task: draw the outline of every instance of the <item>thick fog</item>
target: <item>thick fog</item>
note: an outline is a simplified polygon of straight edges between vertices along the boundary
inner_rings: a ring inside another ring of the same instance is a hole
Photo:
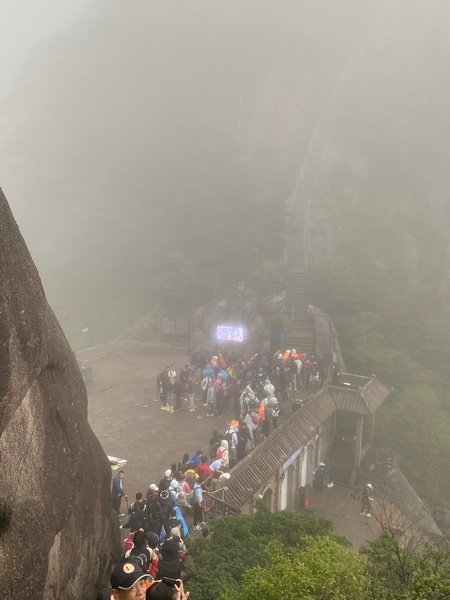
[[[68,16],[54,15],[34,31],[31,24],[17,28],[17,39],[11,39],[11,65],[26,63],[19,75],[8,77],[9,93],[2,99],[1,183],[43,278],[50,299],[69,334],[103,311],[111,311],[111,318],[131,322],[156,301],[168,301],[177,291],[172,310],[179,312],[183,295],[189,307],[210,299],[222,286],[246,279],[264,261],[276,260],[282,250],[281,230],[286,199],[291,196],[310,138],[323,114],[332,115],[333,145],[319,193],[333,197],[337,164],[342,158],[352,172],[363,173],[375,200],[387,216],[393,198],[403,197],[406,205],[421,185],[421,198],[432,188],[445,206],[446,202],[450,86],[449,81],[449,8],[446,0],[383,2],[360,0],[255,0],[199,1],[96,0],[74,3]],[[15,24],[40,16],[26,2],[15,3]]]

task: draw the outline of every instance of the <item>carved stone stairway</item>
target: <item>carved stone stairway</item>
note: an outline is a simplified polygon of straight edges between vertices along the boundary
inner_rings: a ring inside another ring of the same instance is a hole
[[[314,348],[314,330],[310,319],[306,311],[310,302],[308,289],[307,270],[305,247],[307,232],[307,222],[309,207],[320,175],[323,159],[329,140],[328,134],[324,133],[328,127],[324,120],[319,119],[320,127],[316,127],[304,159],[290,200],[288,204],[289,233],[286,240],[285,255],[288,289],[290,294],[291,320],[291,327],[284,341],[284,347],[312,353]]]

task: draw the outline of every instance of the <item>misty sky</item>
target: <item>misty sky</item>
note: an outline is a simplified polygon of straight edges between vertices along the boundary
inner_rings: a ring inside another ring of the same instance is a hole
[[[219,289],[222,282],[239,280],[253,268],[239,259],[243,254],[272,261],[279,243],[272,237],[283,217],[284,201],[290,197],[318,120],[332,107],[328,126],[332,140],[319,189],[325,204],[335,206],[354,189],[363,191],[358,197],[372,207],[402,197],[404,206],[424,193],[446,198],[449,136],[442,133],[450,126],[447,107],[450,96],[448,28],[450,13],[448,0],[380,1],[354,0],[1,0],[0,139],[1,185],[40,272],[48,297],[64,324],[79,317],[82,323],[110,303],[115,322],[119,303],[128,320],[141,316],[158,290],[170,290],[173,280],[211,282],[211,289]],[[235,254],[226,264],[216,267],[232,250]],[[230,248],[229,231],[236,237]]]
[[[61,32],[73,23],[92,0],[1,0],[0,5],[1,43],[0,95],[9,94],[16,80],[20,78],[23,67],[38,44],[44,41],[50,36]]]

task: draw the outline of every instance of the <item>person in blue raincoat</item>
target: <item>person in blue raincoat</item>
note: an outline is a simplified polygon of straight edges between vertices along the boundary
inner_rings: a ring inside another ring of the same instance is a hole
[[[189,527],[186,522],[179,506],[175,504],[174,510],[176,519],[181,523],[181,527],[182,535],[185,539],[189,534]]]
[[[203,378],[207,377],[213,380],[215,379],[216,375],[216,374],[213,368],[210,364],[207,364],[202,371],[202,374]]]
[[[221,377],[222,381],[222,382],[226,382],[229,378],[229,375],[226,370],[222,369],[219,373],[218,375]]]

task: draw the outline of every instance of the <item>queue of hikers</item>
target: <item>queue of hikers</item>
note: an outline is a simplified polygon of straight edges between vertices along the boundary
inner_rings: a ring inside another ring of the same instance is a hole
[[[227,425],[222,433],[213,430],[207,449],[199,449],[176,460],[165,471],[159,481],[149,482],[145,491],[138,492],[125,513],[121,513],[122,499],[126,498],[123,469],[112,480],[112,504],[119,517],[127,517],[121,528],[130,530],[124,542],[122,562],[113,571],[110,582],[124,581],[118,589],[104,590],[102,597],[126,598],[128,591],[140,589],[141,598],[173,598],[184,600],[189,596],[183,589],[182,580],[186,567],[186,551],[185,540],[194,530],[199,535],[209,536],[206,517],[208,510],[208,493],[228,484],[232,467],[279,425],[279,418],[290,396],[304,390],[317,389],[323,384],[329,363],[325,357],[315,358],[293,349],[271,355],[257,353],[247,360],[235,352],[195,355],[178,373],[174,365],[168,365],[158,376],[156,401],[161,403],[161,409],[170,414],[180,411],[196,413],[198,418],[227,415]]]

